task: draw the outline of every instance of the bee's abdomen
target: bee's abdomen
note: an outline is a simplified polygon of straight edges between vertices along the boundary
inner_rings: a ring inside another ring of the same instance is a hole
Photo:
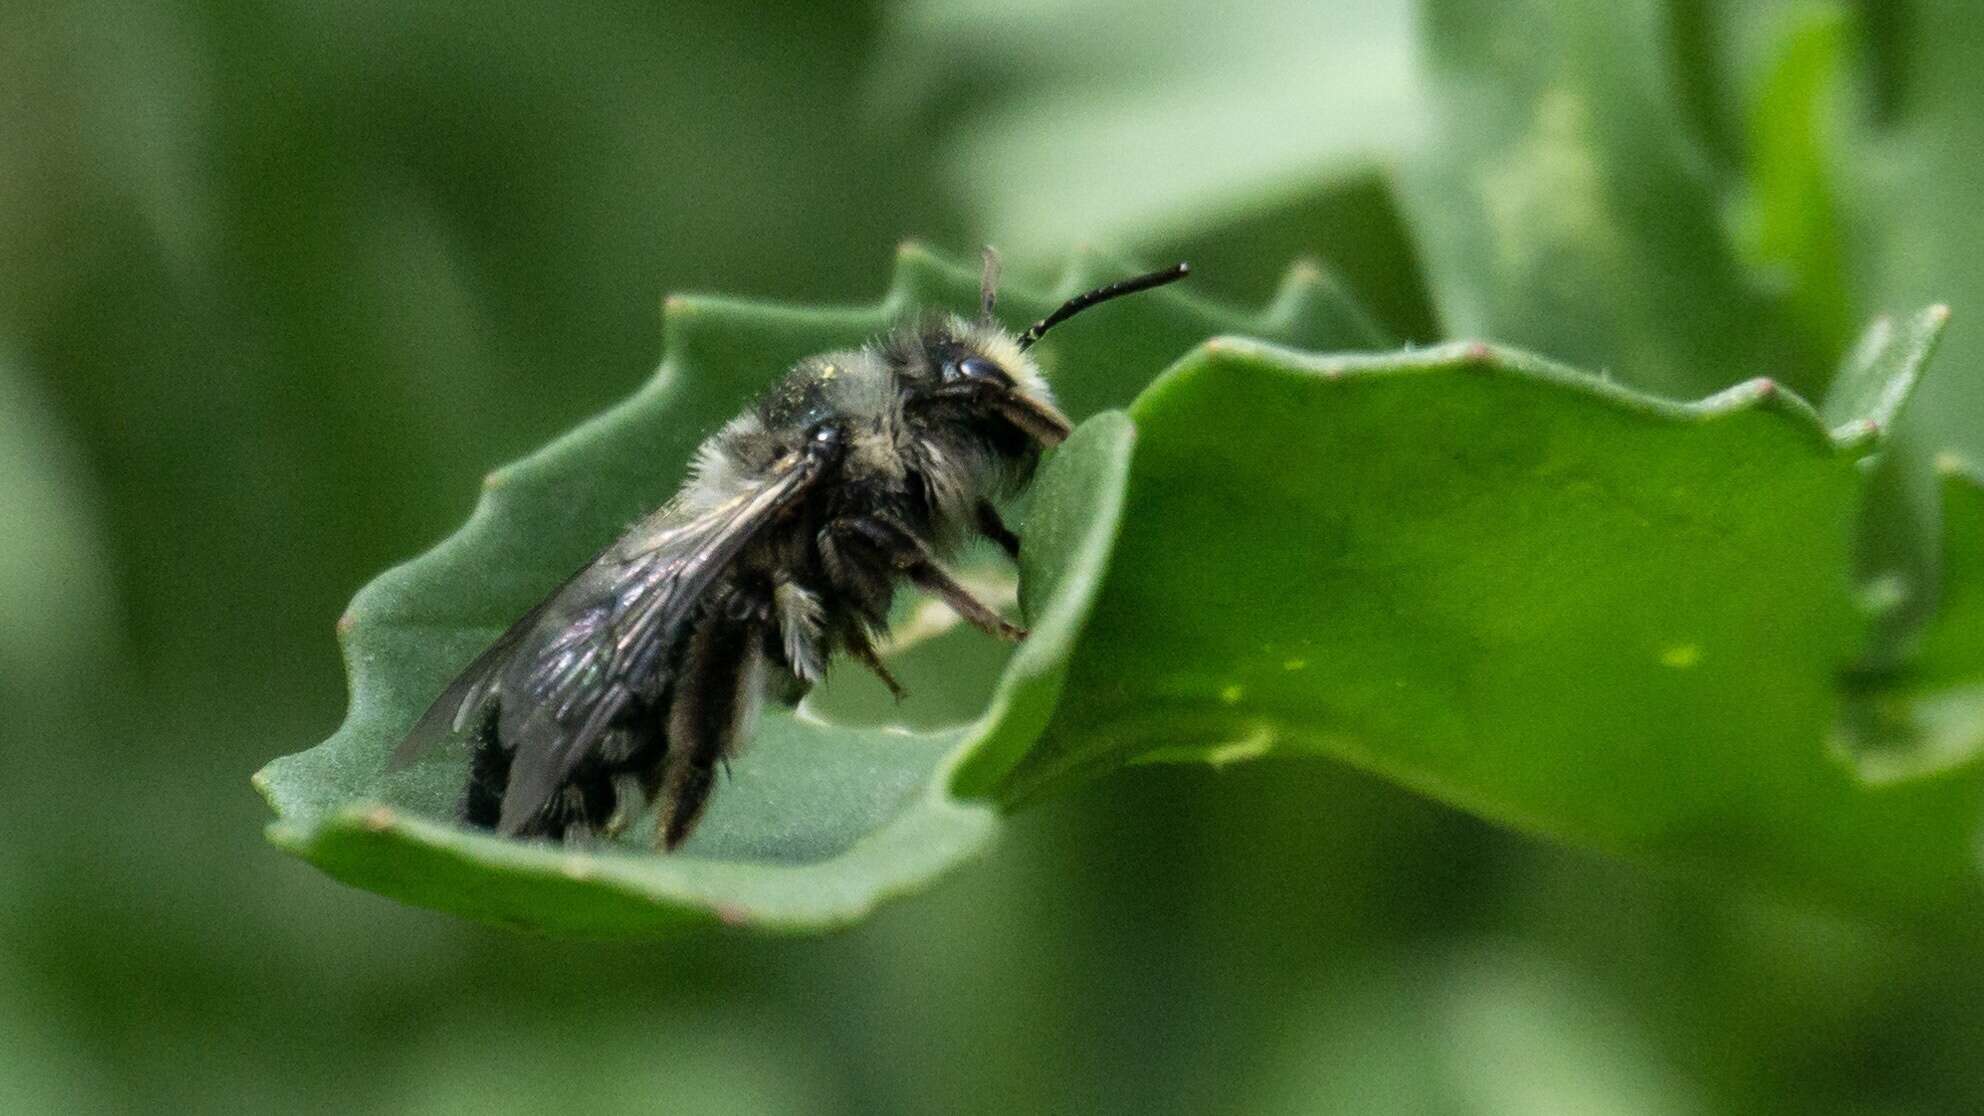
[[[653,692],[630,703],[576,764],[542,806],[515,830],[516,836],[561,839],[569,835],[591,836],[623,824],[646,807],[642,794],[651,792],[667,752],[666,711],[674,696],[673,675],[687,640],[685,635],[663,656]],[[476,729],[469,781],[459,809],[463,822],[489,830],[500,828],[501,810],[519,747],[543,747],[537,740],[504,738],[500,702],[493,702]]]
[[[769,626],[769,588],[759,591],[758,578],[748,576],[713,590],[688,630],[662,659],[654,690],[628,706],[569,773],[548,800],[515,831],[518,836],[555,839],[616,835],[658,797],[662,808],[657,838],[671,847],[688,837],[712,788],[715,769],[747,733],[761,677],[756,667]],[[470,778],[459,810],[466,824],[497,829],[519,741],[502,739],[498,703],[494,703],[476,728]]]

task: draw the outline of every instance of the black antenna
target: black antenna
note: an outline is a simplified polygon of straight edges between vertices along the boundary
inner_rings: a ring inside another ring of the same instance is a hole
[[[1071,298],[1057,309],[1022,333],[1018,340],[1018,347],[1023,351],[1032,346],[1050,329],[1071,317],[1097,304],[1122,296],[1154,288],[1185,278],[1190,273],[1188,264],[1181,262],[1171,267],[1103,286]]]

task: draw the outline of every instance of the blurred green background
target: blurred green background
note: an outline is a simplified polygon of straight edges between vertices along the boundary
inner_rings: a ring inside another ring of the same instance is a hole
[[[1930,1112],[1984,1110],[1984,957],[1536,843],[1321,761],[1132,771],[1022,815],[991,858],[849,931],[814,941],[703,934],[652,947],[547,942],[460,923],[343,888],[264,845],[252,770],[331,733],[345,696],[331,625],[361,583],[448,533],[469,510],[481,475],[633,389],[656,361],[661,297],[672,289],[851,303],[880,293],[896,242],[911,235],[963,251],[995,239],[1020,275],[1048,275],[1068,245],[1090,239],[1150,257],[1189,252],[1206,292],[1252,301],[1296,255],[1326,259],[1404,339],[1445,334],[1387,168],[1421,136],[1420,13],[1408,2],[1056,5],[1035,0],[853,5],[378,3],[11,1],[0,9],[0,707],[11,777],[0,863],[0,1104],[7,1111],[557,1111]],[[1984,116],[1974,32],[1957,4],[1671,3],[1624,4],[1633,59],[1679,90],[1698,156],[1730,190],[1729,227],[1820,221],[1787,268],[1800,305],[1859,316],[1893,297],[1984,313],[1969,139]],[[1759,173],[1784,164],[1753,133],[1784,96],[1786,44],[1817,33],[1839,47],[1809,80],[1887,131],[1850,150],[1855,167],[1915,210],[1905,235],[1868,236],[1814,185]],[[1974,385],[1967,329],[1952,340],[1931,379]]]

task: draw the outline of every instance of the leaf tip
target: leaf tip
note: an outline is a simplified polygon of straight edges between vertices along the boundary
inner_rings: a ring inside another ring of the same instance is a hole
[[[277,820],[268,824],[264,829],[265,839],[274,846],[301,855],[307,844],[308,832],[304,827],[282,820]]]

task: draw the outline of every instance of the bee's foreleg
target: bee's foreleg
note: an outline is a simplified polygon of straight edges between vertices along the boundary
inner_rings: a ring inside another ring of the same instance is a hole
[[[1021,539],[1006,526],[996,508],[988,501],[981,500],[976,507],[977,527],[979,533],[999,546],[1014,560],[1018,559],[1021,543]]]
[[[995,610],[981,602],[944,570],[922,541],[901,526],[883,518],[870,516],[846,519],[836,523],[834,530],[861,541],[884,555],[893,567],[917,585],[937,595],[963,619],[995,637],[1014,642],[1024,639],[1026,631],[1007,621]]]
[[[1022,641],[1027,636],[1025,630],[1009,622],[994,609],[980,601],[927,555],[909,565],[904,570],[914,583],[934,593],[963,619],[990,635],[1015,643]]]

